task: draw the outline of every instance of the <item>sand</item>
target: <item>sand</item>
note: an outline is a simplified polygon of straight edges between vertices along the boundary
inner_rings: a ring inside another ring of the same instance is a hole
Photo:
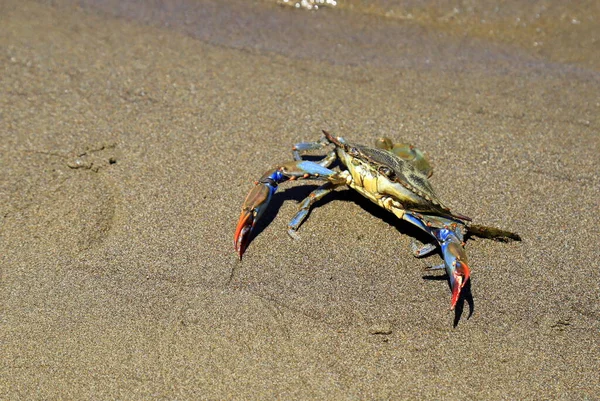
[[[400,2],[359,2],[311,13],[280,7],[273,1],[198,1],[193,3],[77,2],[3,1],[0,5],[0,345],[0,399],[500,399],[600,399],[600,219],[599,215],[600,85],[597,7],[568,9],[541,22],[551,41],[538,46],[527,40],[538,10],[525,9],[526,30],[510,24],[520,8],[511,2],[503,14],[490,8],[451,15],[453,2],[430,2],[418,12]],[[241,204],[255,179],[274,163],[291,159],[292,143],[318,139],[322,129],[368,145],[382,135],[413,143],[428,153],[436,169],[431,182],[447,205],[481,223],[519,232],[523,242],[503,243],[473,238],[466,245],[472,268],[472,307],[462,302],[456,313],[449,311],[450,293],[444,277],[423,270],[440,262],[437,255],[421,260],[411,257],[410,242],[424,237],[347,189],[334,192],[316,207],[293,241],[286,235],[286,225],[315,183],[281,188],[241,263],[231,243]],[[483,30],[480,16],[493,19],[495,32]]]

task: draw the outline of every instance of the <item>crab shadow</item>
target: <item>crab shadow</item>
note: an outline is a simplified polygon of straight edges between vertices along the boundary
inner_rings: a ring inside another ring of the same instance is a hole
[[[428,234],[408,223],[393,216],[387,211],[379,207],[350,189],[333,191],[322,199],[314,204],[304,223],[310,219],[311,210],[321,207],[333,201],[350,202],[356,204],[367,212],[391,225],[402,234],[408,235],[422,243],[429,243],[433,240]],[[312,191],[319,187],[318,185],[304,185],[285,188],[283,191],[274,194],[270,202],[269,207],[264,213],[252,232],[251,242],[257,237],[273,222],[284,203],[290,201],[302,202]],[[465,302],[469,308],[468,320],[474,312],[474,304],[471,289],[471,279],[469,279],[463,288],[459,299],[454,310],[455,314],[453,326],[456,328],[464,312]],[[436,274],[425,274],[422,278],[428,281],[445,281],[449,283],[447,274],[440,275]],[[437,254],[441,257],[441,253],[438,248]]]
[[[474,303],[472,294],[471,289],[471,277],[465,284],[462,290],[454,310],[455,316],[454,315],[453,327],[456,328],[457,327],[464,312],[465,302],[469,308],[469,312],[467,316],[467,320],[471,317],[474,311]],[[447,273],[442,275],[424,275],[423,278],[424,280],[437,281],[446,281],[451,291]]]

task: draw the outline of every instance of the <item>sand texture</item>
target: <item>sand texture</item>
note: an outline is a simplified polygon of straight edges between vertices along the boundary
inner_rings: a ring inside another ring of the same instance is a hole
[[[0,399],[240,399],[600,399],[600,59],[599,12],[596,1],[570,8],[557,1],[521,9],[516,1],[496,10],[490,1],[475,10],[460,8],[452,1],[347,1],[338,8],[309,12],[278,6],[275,1],[207,0],[170,2],[112,1],[45,2],[2,0],[0,10]],[[519,232],[523,242],[502,243],[477,238],[466,244],[472,268],[472,306],[461,302],[457,313],[449,311],[450,293],[445,277],[423,269],[440,262],[439,254],[420,260],[411,255],[411,241],[427,238],[349,190],[337,190],[318,204],[293,241],[285,231],[300,202],[318,183],[292,183],[279,189],[241,263],[231,241],[242,203],[254,180],[275,163],[291,159],[291,144],[318,139],[322,129],[366,145],[383,135],[412,143],[428,153],[436,170],[431,180],[441,200],[475,222]]]

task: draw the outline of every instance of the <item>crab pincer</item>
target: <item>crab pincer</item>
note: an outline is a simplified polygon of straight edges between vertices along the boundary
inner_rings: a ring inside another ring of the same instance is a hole
[[[418,213],[404,212],[403,219],[420,228],[431,235],[436,241],[441,251],[444,263],[440,265],[429,268],[431,270],[445,269],[449,282],[452,294],[450,310],[454,310],[459,299],[462,290],[470,277],[470,269],[468,265],[466,252],[464,248],[464,235],[466,231],[464,224],[460,224],[458,220],[450,219],[439,216],[425,215]],[[413,247],[415,257],[422,257],[438,249],[434,244],[427,244],[421,248]],[[470,217],[462,216],[465,220],[469,221]]]
[[[451,310],[454,310],[462,290],[470,276],[470,269],[467,263],[467,256],[461,241],[453,230],[446,228],[432,230],[432,233],[439,243],[444,260],[444,264],[449,280],[452,293],[451,304]]]
[[[336,173],[325,166],[331,163],[329,159],[320,164],[314,162],[303,160],[299,160],[282,164],[266,172],[255,184],[247,196],[243,204],[241,214],[234,235],[234,243],[235,249],[241,259],[251,239],[251,233],[261,216],[267,208],[272,196],[276,191],[279,184],[289,180],[304,179],[331,180],[336,183]],[[299,212],[297,216],[290,225],[290,230],[293,231],[300,225],[306,216],[309,205]],[[317,199],[330,191],[329,187],[328,189],[319,191],[317,196],[311,199]]]
[[[283,181],[283,176],[278,168],[267,171],[256,183],[248,194],[243,204],[242,209],[234,235],[234,243],[235,249],[241,259],[242,256],[247,246],[250,241],[251,233],[257,222],[267,208],[272,196],[275,192],[279,182]]]

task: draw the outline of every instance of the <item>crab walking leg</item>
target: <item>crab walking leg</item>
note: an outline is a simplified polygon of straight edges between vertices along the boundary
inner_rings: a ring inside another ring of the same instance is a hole
[[[331,144],[325,136],[318,141],[314,142],[304,142],[295,144],[292,148],[293,158],[298,161],[303,160],[301,156],[301,152],[304,152],[314,150],[318,150],[326,147]]]
[[[420,228],[434,237],[440,246],[444,262],[445,269],[448,276],[452,293],[451,304],[451,310],[454,309],[459,298],[462,289],[470,277],[470,270],[468,263],[467,256],[463,246],[463,235],[459,229],[451,229],[451,224],[440,228],[427,225],[423,220],[423,216],[418,217],[414,214],[410,212],[404,212],[402,218]],[[433,220],[438,219],[442,221],[447,221],[447,219],[432,217]],[[429,251],[429,247],[425,246],[425,251]]]
[[[335,151],[332,151],[328,153],[325,158],[318,162],[318,164],[324,167],[328,167],[337,159],[337,155]]]
[[[415,257],[420,258],[430,254],[431,253],[437,249],[437,245],[436,245],[432,243],[424,244],[424,245],[420,247],[417,245],[415,241],[414,240],[411,244],[411,248]]]
[[[328,168],[337,158],[337,155],[335,151],[330,151],[324,158],[319,161],[313,163],[319,164],[320,166]],[[294,157],[296,161],[305,161],[298,152],[297,156],[295,151],[294,151]]]
[[[312,179],[327,180],[336,184],[340,184],[345,183],[345,176],[340,176],[340,174],[321,165],[312,161],[300,160],[283,164],[267,171],[255,184],[245,199],[234,236],[234,243],[235,249],[241,259],[246,248],[250,241],[251,233],[257,222],[267,208],[272,196],[276,191],[279,184],[289,180],[304,179]]]
[[[290,222],[288,226],[288,234],[295,239],[299,239],[297,231],[308,215],[311,208],[314,204],[328,194],[333,191],[333,189],[342,184],[336,184],[332,182],[328,182],[313,191],[304,199],[300,205],[300,209],[298,212]]]

